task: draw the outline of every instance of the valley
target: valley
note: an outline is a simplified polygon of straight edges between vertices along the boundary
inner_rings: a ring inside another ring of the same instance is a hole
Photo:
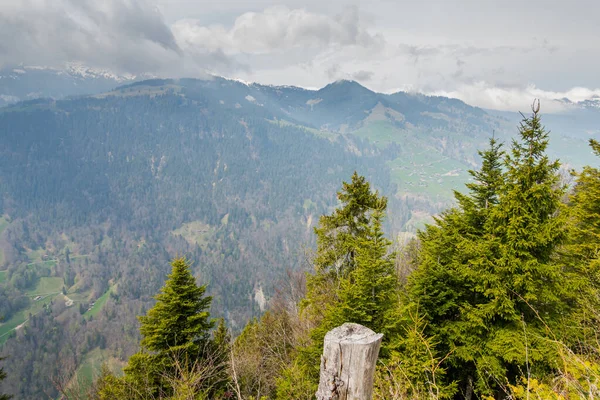
[[[7,367],[9,377],[20,376],[37,384],[24,387],[9,379],[8,388],[22,398],[33,398],[52,388],[50,377],[61,373],[60,365],[71,365],[79,377],[88,380],[104,362],[117,371],[137,348],[139,338],[137,316],[145,313],[165,280],[171,258],[183,255],[191,261],[193,273],[213,297],[211,315],[224,318],[235,334],[252,318],[260,316],[286,271],[310,270],[309,258],[315,243],[313,231],[320,217],[337,207],[336,189],[356,171],[364,175],[382,195],[389,197],[388,216],[383,225],[388,236],[402,243],[431,221],[432,217],[454,203],[453,193],[471,179],[467,171],[480,165],[478,152],[492,135],[505,142],[514,132],[514,115],[497,115],[452,99],[404,93],[379,94],[351,81],[337,81],[318,90],[250,84],[215,77],[209,80],[190,79],[141,81],[75,98],[31,100],[0,108],[0,314],[6,317],[0,324],[0,351],[16,360]],[[580,131],[554,132],[552,152],[576,169],[593,159],[586,144],[587,136]]]

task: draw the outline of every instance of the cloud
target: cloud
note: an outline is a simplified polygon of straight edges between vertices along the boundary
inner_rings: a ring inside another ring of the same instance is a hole
[[[338,79],[341,73],[340,66],[339,64],[334,64],[327,68],[326,70],[326,74],[329,80],[334,80]]]
[[[358,81],[369,81],[373,78],[374,74],[374,72],[370,71],[361,70],[352,74],[352,78]]]
[[[32,65],[42,65],[57,66],[69,61],[79,61],[93,66],[106,67],[119,71],[136,72],[159,71],[168,63],[181,56],[181,52],[170,29],[163,21],[159,12],[141,0],[109,0],[105,1],[83,0],[25,0],[11,3],[6,2],[0,3],[0,61],[1,65],[22,63]]]
[[[574,103],[586,100],[600,97],[600,89],[591,89],[580,87],[574,87],[565,91],[550,91],[541,89],[532,84],[519,87],[499,87],[486,82],[481,81],[470,85],[462,85],[451,91],[432,91],[425,94],[457,98],[464,101],[469,104],[473,104],[485,108],[510,111],[522,110],[526,111],[534,99],[540,99],[542,105],[545,112],[559,112],[568,110],[572,106],[563,100],[568,99]]]
[[[600,10],[600,3],[593,2],[577,7],[557,2],[551,7],[540,8],[530,2],[517,7],[492,5],[482,2],[473,7],[471,0],[425,0],[421,2],[394,2],[387,0],[358,1],[348,8],[346,0],[319,1],[315,0],[271,0],[212,2],[195,0],[0,0],[0,67],[18,64],[56,66],[75,61],[88,66],[105,68],[122,73],[150,73],[164,77],[202,77],[210,73],[269,84],[289,84],[307,87],[321,87],[335,79],[354,79],[368,84],[371,89],[388,93],[395,88],[407,88],[424,93],[444,93],[484,107],[521,109],[535,97],[546,98],[558,107],[565,107],[555,98],[564,94],[575,96],[581,94],[572,87],[600,87],[597,71],[600,66],[600,35],[591,11]],[[582,88],[581,92],[593,97],[595,90]],[[566,18],[571,12],[579,18]]]
[[[231,29],[221,25],[204,26],[199,20],[183,19],[174,23],[173,32],[183,49],[198,49],[213,50],[220,49],[229,54],[261,54],[298,49],[321,49],[333,46],[356,46],[366,48],[381,48],[385,42],[382,36],[369,33],[362,22],[357,7],[346,7],[343,12],[335,17],[309,12],[303,9],[292,9],[282,6],[267,7],[263,12],[250,12],[244,13],[236,18]]]
[[[219,69],[223,71],[248,70],[248,66],[236,61],[219,48],[196,52],[188,48],[184,52],[173,33],[156,7],[144,0],[23,0],[16,2],[0,2],[0,67],[19,64],[60,67],[68,62],[78,62],[89,66],[106,68],[119,73],[150,73],[166,76],[202,76],[205,70]]]

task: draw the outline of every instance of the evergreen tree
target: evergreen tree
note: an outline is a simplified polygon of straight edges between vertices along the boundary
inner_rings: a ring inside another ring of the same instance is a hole
[[[369,184],[364,177],[354,172],[350,183],[344,182],[342,191],[338,192],[337,196],[342,205],[330,215],[320,216],[319,226],[314,229],[317,236],[317,251],[314,263],[316,273],[321,274],[332,271],[338,275],[344,275],[354,267],[354,239],[365,234],[365,227],[369,224],[371,214],[376,211],[384,211],[387,206],[387,198],[379,195],[378,191],[372,192]]]
[[[172,261],[172,270],[164,286],[156,297],[157,302],[148,312],[146,316],[139,317],[141,324],[140,331],[143,337],[141,343],[142,350],[131,357],[125,371],[123,386],[136,390],[127,389],[138,394],[142,397],[167,396],[173,393],[173,376],[190,373],[192,369],[203,364],[205,359],[214,355],[213,345],[210,341],[210,330],[214,324],[207,311],[211,302],[211,297],[205,296],[205,286],[198,286],[186,259],[178,258]]]
[[[560,252],[560,261],[565,265],[564,269],[573,277],[570,282],[570,290],[577,293],[578,312],[576,316],[577,323],[571,324],[572,329],[565,336],[569,337],[571,342],[578,340],[582,343],[595,347],[595,339],[600,318],[598,311],[600,306],[600,172],[597,168],[587,166],[577,175],[576,181],[568,202],[568,235],[565,245]],[[600,156],[600,143],[592,139],[589,143],[595,155]]]
[[[143,337],[141,344],[143,348],[155,352],[176,352],[183,350],[189,354],[196,355],[201,353],[209,338],[209,330],[213,327],[214,323],[210,318],[208,311],[212,298],[205,295],[206,286],[198,286],[186,260],[181,257],[172,261],[172,271],[160,292],[156,297],[157,302],[148,312],[146,316],[139,317],[141,324],[140,331]]]
[[[558,160],[550,161],[545,153],[548,143],[548,134],[541,124],[538,104],[530,118],[524,118],[520,128],[520,141],[513,141],[511,152],[505,161],[506,177],[499,205],[491,215],[488,230],[490,234],[489,249],[493,254],[493,271],[498,278],[499,289],[502,293],[493,304],[494,312],[519,321],[522,314],[531,319],[535,318],[532,306],[538,312],[547,315],[556,315],[564,311],[564,279],[559,266],[552,260],[558,246],[565,240],[565,227],[566,220],[561,199],[564,195],[565,187],[559,185],[558,169],[560,165]]]
[[[468,170],[469,174],[473,177],[474,182],[468,183],[465,185],[470,192],[466,195],[456,191],[454,193],[460,208],[465,214],[467,224],[473,234],[482,234],[484,230],[484,226],[488,216],[493,207],[498,204],[499,192],[503,185],[504,181],[502,166],[503,158],[505,154],[502,150],[503,144],[498,142],[493,136],[489,141],[489,147],[484,151],[477,151],[482,159],[482,165],[480,170]]]
[[[226,393],[229,381],[228,369],[231,347],[231,335],[222,317],[212,335],[211,345],[212,349],[209,355],[210,361],[210,367],[212,371],[210,379],[210,388],[207,393],[213,398],[220,398]]]
[[[592,281],[597,288],[600,281],[597,270],[594,266],[600,255],[600,171],[596,168],[585,166],[582,172],[578,174],[575,186],[569,202],[569,212],[570,216],[569,237],[564,254],[568,256],[571,265],[582,265],[585,269],[583,272],[591,283]],[[600,157],[600,143],[591,138],[590,146],[596,155]]]
[[[471,195],[458,195],[459,207],[446,212],[419,235],[422,243],[421,263],[409,283],[410,301],[407,310],[418,308],[425,314],[428,337],[435,338],[437,355],[445,358],[449,378],[457,382],[460,396],[470,397],[475,390],[480,394],[493,394],[533,364],[532,371],[549,370],[554,362],[555,350],[544,338],[548,335],[547,328],[558,328],[569,311],[574,296],[569,292],[569,274],[565,274],[552,257],[564,238],[565,217],[560,202],[565,190],[558,185],[558,161],[550,161],[545,153],[549,136],[541,125],[538,106],[530,118],[524,118],[519,131],[519,140],[513,140],[510,154],[500,163],[500,148],[492,139],[488,153],[482,153],[484,164],[481,170],[473,174],[477,183],[468,186]]]
[[[307,294],[304,306],[314,322],[318,324],[323,317],[326,309],[337,302],[337,290],[341,278],[347,275],[355,266],[356,247],[359,239],[367,234],[366,228],[369,224],[373,213],[386,211],[387,203],[387,198],[371,191],[369,182],[363,177],[354,172],[349,183],[343,181],[342,190],[336,194],[341,204],[331,215],[324,215],[319,218],[319,225],[314,229],[317,236],[317,250],[313,261],[315,273],[307,277]]]
[[[3,368],[0,368],[0,382],[2,382],[6,377],[6,373],[5,373]],[[0,394],[0,400],[8,400],[12,398],[13,397],[5,394]],[[2,361],[6,358],[0,357],[0,361]]]
[[[382,213],[378,211],[373,214],[371,224],[364,227],[365,236],[357,238],[355,262],[355,267],[340,283],[339,293],[340,303],[332,312],[332,325],[337,326],[347,322],[354,322],[365,326],[379,333],[387,331],[387,319],[396,302],[397,277],[394,262],[394,254],[389,254],[390,241],[384,237],[381,225]]]
[[[320,358],[325,334],[334,327],[344,322],[359,322],[378,329],[383,328],[385,310],[394,304],[390,301],[393,291],[388,290],[390,286],[394,286],[397,281],[391,256],[387,255],[387,249],[390,243],[383,236],[381,229],[381,221],[387,205],[387,198],[379,195],[377,191],[373,192],[365,178],[354,172],[350,183],[344,182],[342,190],[337,195],[342,205],[330,215],[322,216],[315,230],[317,237],[317,250],[314,260],[315,274],[307,276],[307,294],[303,304],[303,309],[313,327],[307,344],[298,349],[298,356],[293,365],[284,372],[284,378],[278,382],[278,398],[294,398],[310,392],[314,394],[318,381],[319,365],[313,361]]]

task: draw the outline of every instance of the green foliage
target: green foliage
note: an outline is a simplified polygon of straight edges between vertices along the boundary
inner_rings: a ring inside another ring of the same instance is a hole
[[[600,288],[600,265],[598,261],[600,254],[600,201],[600,171],[596,168],[586,165],[581,173],[577,174],[577,179],[572,193],[569,199],[568,208],[570,217],[569,232],[569,238],[562,253],[565,262],[569,264],[572,268],[581,269],[580,273],[586,277],[585,281],[596,288]],[[590,139],[590,146],[596,155],[600,157],[600,142]]]
[[[410,277],[409,299],[423,311],[427,325],[424,334],[436,340],[436,353],[449,356],[443,364],[463,396],[474,390],[481,395],[502,392],[499,382],[514,382],[519,372],[530,367],[537,371],[550,370],[556,361],[556,352],[543,338],[548,336],[548,326],[559,328],[573,303],[573,280],[552,257],[565,237],[564,227],[566,220],[560,203],[565,189],[558,184],[558,161],[550,161],[545,153],[549,137],[541,124],[537,109],[533,115],[523,120],[519,130],[520,138],[512,143],[510,154],[501,162],[500,145],[492,139],[488,150],[482,153],[482,170],[472,173],[476,183],[468,185],[469,195],[457,194],[458,207],[447,211],[420,235],[422,249],[419,269]]]
[[[317,252],[314,262],[315,269],[318,274],[334,273],[338,276],[343,276],[353,269],[355,265],[355,240],[365,234],[373,212],[378,211],[383,212],[387,206],[387,198],[382,196],[377,192],[372,192],[369,184],[364,177],[354,172],[350,183],[343,182],[342,190],[338,192],[337,196],[342,205],[330,215],[320,216],[319,226],[314,229],[317,236]]]
[[[302,365],[297,362],[294,362],[283,370],[280,376],[276,380],[276,395],[275,399],[280,400],[286,400],[290,399],[299,400],[313,400],[317,389],[318,382],[315,384],[315,378],[306,374],[306,366]]]
[[[377,369],[374,384],[374,399],[437,399],[452,398],[456,393],[456,382],[447,382],[445,369],[442,364],[447,355],[439,355],[436,347],[438,343],[435,337],[427,336],[426,331],[426,321],[414,304],[409,304],[398,317],[403,319],[402,329],[395,337],[395,347],[388,359],[380,363]]]
[[[285,396],[300,397],[316,391],[319,369],[319,364],[314,361],[320,358],[325,334],[333,328],[346,322],[362,323],[378,332],[387,331],[389,313],[394,307],[398,280],[393,262],[394,254],[389,254],[390,241],[384,238],[381,225],[384,211],[387,205],[387,198],[380,196],[378,192],[372,192],[369,183],[355,172],[350,183],[343,182],[343,189],[337,194],[341,204],[331,215],[322,216],[315,231],[317,238],[317,252],[313,260],[315,273],[307,277],[307,294],[303,305],[307,316],[313,326],[308,345],[299,347],[297,359],[283,372],[283,378],[278,380],[278,398]]]
[[[186,383],[199,381],[217,391],[219,384],[223,381],[222,362],[226,349],[214,349],[215,345],[224,346],[228,338],[223,322],[219,326],[214,341],[210,341],[209,331],[214,325],[207,310],[212,298],[205,296],[205,286],[198,286],[187,261],[182,258],[177,258],[171,263],[172,269],[164,286],[156,297],[157,302],[148,312],[146,316],[139,317],[141,324],[140,331],[143,337],[141,343],[142,350],[131,357],[125,371],[125,377],[116,380],[116,389],[109,383],[115,380],[110,379],[105,391],[116,390],[128,390],[136,393],[137,398],[156,396],[165,397],[182,393],[190,388]],[[197,373],[209,373],[212,381],[206,378],[199,380]],[[220,368],[216,374],[214,368]]]
[[[215,323],[210,319],[208,311],[212,298],[205,295],[206,286],[198,286],[186,259],[178,258],[172,262],[172,271],[169,275],[164,286],[156,297],[156,305],[149,310],[146,316],[139,317],[141,324],[140,331],[143,337],[141,347],[150,351],[160,353],[183,351],[188,354],[193,355],[200,354],[208,339],[210,330]]]
[[[236,340],[233,349],[231,370],[235,376],[234,383],[242,398],[261,397],[276,398],[276,382],[282,373],[283,369],[290,364],[294,353],[294,343],[295,327],[292,322],[290,314],[284,310],[272,310],[265,313],[260,320],[254,320],[248,323]],[[277,387],[285,392],[288,390]]]
[[[0,383],[6,378],[6,374],[4,370],[4,368],[0,367]],[[5,394],[1,394],[0,392],[0,400],[8,400],[12,398],[13,397]],[[0,361],[2,361],[6,358],[3,357],[0,357]]]
[[[494,206],[498,204],[500,191],[504,184],[504,178],[502,168],[502,160],[505,154],[502,150],[503,144],[498,142],[493,136],[489,141],[489,146],[486,150],[478,152],[482,159],[482,165],[480,170],[468,170],[474,181],[465,185],[469,191],[468,196],[456,191],[454,193],[460,208],[463,211],[466,224],[465,227],[471,231],[467,233],[478,235],[483,233],[486,220]]]
[[[361,237],[365,237],[373,213],[385,211],[387,204],[387,198],[371,191],[370,185],[365,178],[354,172],[350,183],[343,182],[342,190],[338,192],[337,196],[341,204],[331,215],[324,215],[320,217],[319,224],[314,230],[317,237],[317,251],[313,261],[315,273],[307,278],[307,294],[304,305],[311,318],[318,324],[331,307],[338,303],[337,289],[341,278],[345,277],[355,268],[357,247]]]
[[[384,237],[381,225],[383,212],[378,210],[373,213],[371,220],[361,228],[364,233],[360,236],[355,238],[355,267],[344,277],[340,279],[338,292],[339,302],[331,311],[327,325],[332,326],[338,326],[346,322],[354,322],[365,326],[379,333],[387,333],[389,314],[396,306],[396,291],[398,282],[394,262],[395,254],[389,253],[390,241]]]

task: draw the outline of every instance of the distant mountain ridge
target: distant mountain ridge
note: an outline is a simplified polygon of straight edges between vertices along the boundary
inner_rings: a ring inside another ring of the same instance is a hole
[[[468,170],[479,164],[477,150],[485,147],[490,135],[506,142],[517,132],[519,114],[499,114],[468,105],[459,100],[400,92],[392,94],[377,93],[353,81],[337,81],[317,90],[242,82],[218,77],[210,79],[160,79],[116,78],[98,71],[74,70],[70,73],[44,69],[12,71],[0,80],[0,88],[11,88],[26,100],[0,107],[0,314],[7,318],[0,326],[0,351],[11,355],[7,383],[15,398],[38,399],[54,390],[51,381],[38,378],[43,370],[46,377],[57,375],[68,356],[73,366],[83,366],[97,352],[122,359],[138,350],[136,316],[144,313],[164,281],[170,257],[184,255],[195,261],[194,272],[214,296],[212,314],[226,318],[229,326],[239,328],[262,311],[278,279],[285,279],[285,270],[307,267],[307,249],[314,245],[313,229],[321,215],[330,212],[337,205],[336,191],[356,170],[389,200],[385,227],[390,236],[404,240],[453,202],[453,190],[463,190],[470,177]],[[568,116],[555,122],[543,115],[543,122],[552,130],[551,141],[555,155],[575,166],[594,160],[586,143],[591,134],[572,123]],[[28,293],[55,293],[40,302],[24,296]],[[78,305],[66,305],[62,290]]]
[[[105,69],[91,68],[79,63],[68,63],[62,68],[39,66],[20,66],[6,67],[0,70],[0,107],[21,101],[47,97],[58,99],[74,95],[83,95],[104,92],[124,83],[138,80],[152,78],[148,73],[140,76],[130,75],[119,75]]]

